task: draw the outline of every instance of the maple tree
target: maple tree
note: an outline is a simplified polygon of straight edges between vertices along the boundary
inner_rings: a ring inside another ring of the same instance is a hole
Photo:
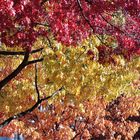
[[[140,31],[140,4],[139,0],[83,0],[16,0],[0,0],[0,15],[1,19],[0,24],[0,39],[1,43],[0,56],[0,119],[0,136],[12,136],[15,131],[24,134],[26,139],[56,139],[120,139],[129,139],[138,137],[140,100],[139,102],[139,75],[140,65],[139,61],[140,49],[139,45]],[[122,126],[119,129],[117,125]]]

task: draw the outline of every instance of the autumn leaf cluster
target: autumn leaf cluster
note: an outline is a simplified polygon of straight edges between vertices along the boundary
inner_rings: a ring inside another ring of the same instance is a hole
[[[131,1],[122,0],[62,0],[0,0],[0,15],[1,19],[0,24],[0,136],[14,137],[15,133],[21,134],[27,139],[70,140],[81,140],[97,139],[105,140],[136,139],[140,137],[140,96],[140,43],[140,22],[139,18],[140,12],[140,2],[137,0],[129,0]]]

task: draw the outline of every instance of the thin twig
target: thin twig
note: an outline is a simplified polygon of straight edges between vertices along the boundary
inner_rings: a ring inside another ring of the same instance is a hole
[[[80,58],[86,51],[86,47],[83,46],[84,50],[80,55],[79,53],[79,55],[76,59],[76,63]]]
[[[139,38],[134,38],[130,33],[129,35],[126,31],[120,30],[122,29],[113,24],[109,21],[101,14],[100,15],[104,21],[110,25],[110,26],[115,28],[116,30],[125,35],[134,39],[139,40]]]
[[[126,33],[123,31],[118,27],[114,25],[110,22],[101,14],[100,15],[104,21],[108,23],[109,25],[113,27],[118,31],[124,34]]]
[[[43,58],[38,59],[29,61],[28,61],[26,65],[34,64],[35,63],[44,61],[43,60]]]
[[[41,5],[43,5],[49,0],[42,0]]]
[[[89,20],[85,15],[83,11],[83,10],[80,0],[77,0],[77,2],[81,12],[81,14],[90,27],[92,30],[94,34],[95,31],[92,25]],[[98,35],[95,36],[99,39],[102,44],[106,45]]]
[[[41,100],[40,99],[40,93],[38,87],[38,82],[37,77],[38,79],[37,74],[37,64],[35,64],[35,85],[37,96],[37,101]]]
[[[82,15],[86,21],[89,25],[90,27],[93,31],[94,33],[94,29],[88,18],[86,17],[83,11],[83,10],[80,0],[77,0],[78,5],[80,9]]]
[[[38,25],[45,26],[49,27],[50,25],[46,23],[39,23],[37,22],[33,24]]]
[[[51,95],[46,97],[42,99],[41,98],[41,102],[45,100],[47,100],[53,97],[57,94],[64,89],[63,85],[61,88],[57,90],[52,94]]]

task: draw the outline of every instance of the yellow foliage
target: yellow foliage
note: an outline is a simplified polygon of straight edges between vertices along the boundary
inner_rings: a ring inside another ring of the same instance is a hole
[[[131,84],[132,84],[134,80],[139,78],[139,73],[136,69],[140,66],[139,62],[139,58],[134,59],[132,62],[125,62],[124,58],[120,56],[114,56],[117,65],[116,66],[110,65],[112,64],[108,65],[104,66],[105,65],[100,64],[95,60],[96,61],[91,61],[87,55],[87,51],[90,47],[94,50],[96,50],[95,46],[91,45],[92,43],[89,46],[89,40],[87,41],[85,40],[81,45],[76,48],[71,47],[67,48],[64,46],[55,42],[53,46],[55,51],[52,52],[50,48],[46,48],[47,52],[50,52],[45,57],[44,63],[45,67],[44,69],[40,70],[40,74],[44,74],[44,81],[40,78],[40,84],[44,84],[45,83],[46,85],[44,89],[46,94],[50,94],[51,93],[57,89],[62,86],[64,86],[66,90],[66,93],[74,94],[76,99],[80,101],[86,100],[84,99],[87,98],[91,98],[94,96],[102,95],[103,97],[104,95],[107,100],[112,100],[112,99],[117,97],[118,96],[122,93],[133,94],[131,93],[138,94],[139,94],[136,89],[132,88]],[[96,51],[97,55],[98,57],[98,51],[97,53]],[[96,44],[99,45],[99,42]],[[92,40],[91,37],[90,40]],[[93,42],[95,42],[94,39]]]
[[[87,99],[91,99],[97,96],[101,96],[105,97],[109,101],[115,98],[121,94],[126,93],[129,95],[139,95],[140,93],[137,85],[134,89],[133,83],[139,79],[140,75],[140,58],[136,58],[130,62],[126,62],[122,56],[118,56],[116,55],[112,56],[116,63],[116,66],[111,64],[103,65],[98,62],[98,52],[97,48],[100,44],[100,41],[94,36],[92,36],[75,48],[73,47],[67,47],[63,46],[59,43],[52,41],[52,46],[45,46],[43,53],[44,59],[43,63],[38,63],[38,87],[42,98],[43,97],[48,96],[58,89],[63,85],[65,89],[60,95],[60,97],[55,97],[56,100],[62,97],[67,96],[66,100],[71,102],[78,103]],[[34,66],[32,65],[27,67],[8,85],[1,91],[2,97],[0,95],[0,110],[4,111],[6,106],[8,111],[5,116],[11,116],[16,113],[26,109],[30,107],[36,102],[37,96],[35,89],[34,82]],[[19,57],[18,61],[14,58],[10,60],[12,65],[12,69],[18,66],[23,57]],[[87,54],[87,51],[91,48],[96,56],[97,59],[91,60]],[[3,68],[6,63],[6,58],[0,65]],[[39,46],[43,43],[39,41],[38,44],[36,42],[36,48],[41,47]],[[34,55],[30,59],[36,58],[42,54]],[[83,112],[84,110],[80,103],[80,108]],[[52,104],[53,100],[48,101]]]

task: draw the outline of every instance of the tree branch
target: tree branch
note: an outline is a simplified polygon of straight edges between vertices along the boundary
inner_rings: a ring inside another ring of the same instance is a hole
[[[81,14],[90,27],[94,33],[94,31],[95,31],[92,25],[89,20],[84,13],[83,10],[81,3],[81,1],[79,0],[77,0],[78,5],[81,12]],[[106,45],[98,35],[95,36],[100,40],[102,44]]]
[[[139,140],[140,136],[140,128],[139,126],[138,130],[133,137],[133,140]]]
[[[22,62],[14,71],[1,81],[0,82],[0,90],[11,80],[18,75],[27,64],[29,56],[29,51],[26,51],[24,55],[24,58]]]
[[[140,123],[140,115],[138,116],[130,116],[125,120],[128,120],[132,122],[135,122]]]
[[[43,61],[43,58],[39,58],[41,59],[38,59],[30,61],[27,62],[26,65],[34,64],[35,63]]]
[[[109,24],[109,25],[113,27],[118,31],[124,34],[126,33],[123,31],[118,27],[114,25],[110,22],[101,14],[100,15],[105,22]]]
[[[77,2],[81,12],[81,14],[86,21],[89,25],[90,27],[93,31],[94,33],[94,29],[89,20],[85,15],[83,11],[82,4],[81,6],[81,1],[79,0],[77,0]]]
[[[25,55],[26,52],[18,51],[20,52],[7,51],[0,51],[0,55],[9,55],[7,56],[11,55],[13,56],[16,55]],[[36,53],[42,51],[43,49],[44,48],[41,48],[34,50],[29,53],[31,54]]]
[[[121,33],[129,37],[131,37],[134,39],[139,40],[139,38],[134,38],[133,37],[133,36],[120,28],[113,24],[109,21],[101,14],[100,15],[104,21],[110,25],[110,26],[114,28]]]
[[[0,90],[10,81],[19,74],[22,70],[24,68],[28,65],[43,61],[43,58],[38,59],[30,61],[28,61],[29,55],[30,52],[28,51],[27,50],[24,54],[24,58],[22,62],[14,71],[1,81],[0,82]],[[42,48],[35,50],[30,53],[35,53],[42,50]]]
[[[24,116],[29,113],[30,113],[37,108],[39,104],[40,104],[44,101],[49,99],[53,97],[57,94],[64,89],[63,86],[62,87],[53,93],[52,94],[52,95],[46,97],[38,100],[32,107],[28,109],[13,116],[8,118],[7,120],[3,121],[0,125],[0,129],[1,129],[5,126],[9,124],[11,121],[19,118]]]
[[[46,23],[41,23],[37,22],[33,24],[38,25],[40,25],[46,27],[46,26],[49,27],[50,25]]]
[[[38,79],[37,74],[37,64],[35,64],[35,86],[37,94],[37,101],[41,100],[40,99],[40,93],[38,88],[37,77]]]
[[[51,95],[41,99],[41,102],[49,99],[53,97],[57,94],[64,89],[63,85],[61,88],[57,90],[52,94]]]
[[[42,5],[46,4],[44,3],[50,0],[42,0],[41,5]]]

